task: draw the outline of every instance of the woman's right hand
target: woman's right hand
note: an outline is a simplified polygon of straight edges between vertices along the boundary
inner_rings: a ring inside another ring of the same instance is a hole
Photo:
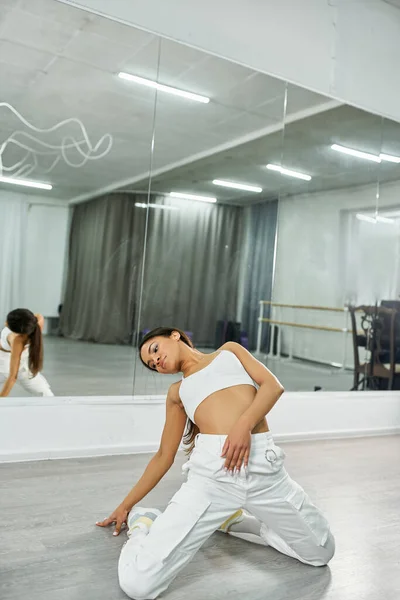
[[[114,523],[115,523],[115,530],[112,535],[116,536],[119,535],[122,525],[127,523],[127,519],[129,512],[121,503],[117,508],[110,516],[102,521],[96,523],[97,526],[102,527],[106,527]]]

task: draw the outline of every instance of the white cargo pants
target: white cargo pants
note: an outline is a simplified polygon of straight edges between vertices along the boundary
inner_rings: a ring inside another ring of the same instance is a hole
[[[28,363],[29,357],[29,350],[24,350],[21,356],[20,367],[18,372],[17,383],[21,385],[28,392],[33,395],[50,397],[54,396],[49,384],[44,376],[39,372],[34,378],[30,371]],[[1,387],[9,376],[10,368],[11,353],[2,351],[0,349],[0,385]]]
[[[261,535],[265,542],[282,553],[309,565],[318,566],[326,565],[334,555],[335,543],[327,521],[317,507],[313,505],[303,489],[289,477],[283,465],[285,455],[282,449],[275,445],[271,433],[253,434],[247,477],[243,470],[238,476],[232,476],[224,471],[224,460],[220,456],[226,436],[200,434],[196,441],[196,446],[184,469],[188,471],[188,480],[172,498],[163,514],[156,519],[149,532],[137,531],[124,546],[121,552],[118,569],[120,586],[128,596],[136,600],[155,599],[167,588],[179,572],[193,557],[202,545],[225,520],[240,508],[244,508],[261,522]]]

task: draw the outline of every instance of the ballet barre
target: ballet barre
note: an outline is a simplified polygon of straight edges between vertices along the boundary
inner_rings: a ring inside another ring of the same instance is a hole
[[[263,324],[268,323],[271,328],[267,354],[267,358],[281,358],[281,352],[282,340],[281,331],[282,327],[288,327],[290,332],[288,360],[293,359],[294,331],[296,328],[337,333],[342,333],[344,337],[343,361],[341,365],[332,362],[332,365],[344,368],[346,357],[346,341],[347,335],[353,333],[352,329],[348,327],[348,307],[334,307],[315,305],[300,305],[262,300],[258,302],[260,307],[258,320],[257,343],[257,347],[256,352],[260,355],[263,330]],[[290,308],[291,309],[302,310],[323,311],[332,313],[345,314],[345,325],[342,327],[338,327],[301,323],[286,320],[279,318],[268,318],[264,317],[264,308],[265,304],[278,309],[274,312],[280,312],[280,309]],[[276,354],[274,354],[274,343],[276,337]]]
[[[261,322],[267,322],[273,324],[285,326],[290,326],[300,328],[304,328],[324,331],[339,332],[343,333],[344,332],[351,332],[353,331],[346,328],[338,328],[326,326],[320,326],[309,324],[294,323],[290,322],[272,320],[272,319],[263,318]]]
[[[266,301],[260,300],[260,304],[264,305],[265,304],[272,306],[290,308],[302,309],[313,310],[323,311],[340,312],[345,312],[348,310],[347,307],[329,307],[325,306],[307,305],[299,305],[282,303],[278,303],[270,301]]]

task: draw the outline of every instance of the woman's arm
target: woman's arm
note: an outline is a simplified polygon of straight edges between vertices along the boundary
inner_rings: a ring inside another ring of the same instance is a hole
[[[250,407],[243,413],[227,437],[221,456],[225,458],[225,468],[229,470],[240,469],[243,463],[246,468],[249,459],[250,449],[251,432],[254,428],[269,412],[285,390],[277,378],[260,362],[256,359],[244,348],[240,345],[234,342],[228,342],[222,348],[230,351],[234,353],[240,361],[252,379],[258,384],[259,388]]]
[[[149,463],[140,479],[122,503],[128,511],[152,490],[171,467],[173,463],[180,444],[182,439],[187,417],[184,411],[177,402],[174,391],[170,391],[167,396],[166,409],[166,420],[158,452],[154,456]]]
[[[17,379],[20,365],[20,361],[22,353],[24,349],[24,343],[21,337],[19,336],[14,338],[11,348],[10,368],[9,375],[3,386],[3,387],[0,393],[0,397],[4,397],[8,396],[14,385]]]
[[[228,342],[222,348],[234,353],[240,361],[252,379],[258,384],[259,388],[251,405],[245,412],[240,419],[248,424],[250,431],[268,414],[285,390],[277,378],[259,361],[242,346],[234,342]]]
[[[187,417],[180,403],[179,396],[179,384],[173,384],[168,393],[166,404],[166,420],[161,440],[159,449],[147,466],[142,476],[116,510],[105,520],[95,524],[105,527],[116,521],[116,527],[114,535],[118,535],[122,525],[126,520],[128,514],[134,505],[144,498],[159,482],[172,466],[183,435]]]

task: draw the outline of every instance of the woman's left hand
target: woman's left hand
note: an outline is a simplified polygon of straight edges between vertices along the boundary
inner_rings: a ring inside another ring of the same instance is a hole
[[[239,420],[232,429],[226,439],[221,456],[225,458],[224,468],[233,473],[235,469],[240,470],[241,466],[247,467],[249,459],[251,444],[251,430],[248,424],[244,421]]]

